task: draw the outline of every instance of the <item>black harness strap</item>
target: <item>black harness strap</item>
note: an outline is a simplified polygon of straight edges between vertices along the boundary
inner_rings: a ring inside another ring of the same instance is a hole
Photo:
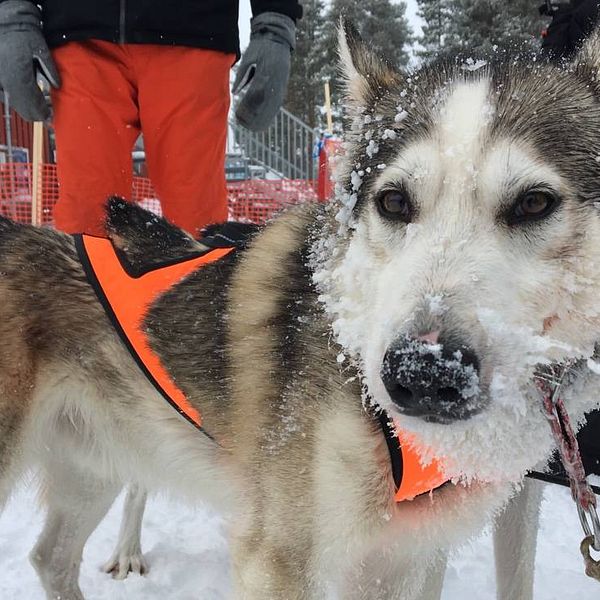
[[[384,410],[378,412],[377,417],[381,426],[386,442],[390,456],[392,472],[397,491],[399,489],[402,481],[403,471],[403,460],[401,451],[399,441],[391,424],[389,417]]]
[[[396,489],[399,489],[402,480],[403,472],[403,463],[402,454],[397,436],[396,436],[388,415],[383,411],[379,411],[377,417],[384,435],[390,456],[391,466],[393,476]],[[548,483],[561,485],[566,487],[570,487],[567,476],[562,476],[555,474],[532,471],[525,475],[529,478],[539,480]],[[600,496],[600,486],[591,485],[592,490]]]
[[[567,477],[550,473],[539,472],[535,471],[532,471],[528,473],[527,472],[526,477],[549,483],[561,485],[566,487],[570,487],[569,481]],[[600,496],[600,487],[595,485],[589,484],[594,493]]]

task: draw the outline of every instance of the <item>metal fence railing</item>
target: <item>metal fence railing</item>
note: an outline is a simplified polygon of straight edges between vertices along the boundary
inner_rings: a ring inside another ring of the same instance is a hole
[[[273,123],[265,132],[257,133],[249,131],[232,120],[229,124],[231,133],[228,145],[228,152],[233,153],[237,152],[247,157],[253,164],[261,166],[280,177],[296,180],[314,180],[316,176],[317,163],[314,152],[318,137],[318,133],[285,109],[281,109]]]

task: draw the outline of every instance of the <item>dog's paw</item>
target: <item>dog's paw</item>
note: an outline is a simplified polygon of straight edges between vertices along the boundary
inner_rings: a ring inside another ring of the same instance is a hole
[[[116,553],[108,562],[103,565],[101,570],[106,573],[112,575],[113,579],[119,580],[123,580],[127,577],[129,573],[135,573],[141,575],[145,575],[148,571],[148,565],[141,551],[127,553]]]

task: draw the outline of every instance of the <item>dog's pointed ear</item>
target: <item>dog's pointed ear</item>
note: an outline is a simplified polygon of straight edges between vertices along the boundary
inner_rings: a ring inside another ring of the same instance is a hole
[[[388,91],[401,83],[403,79],[401,73],[397,70],[384,58],[373,52],[362,39],[354,24],[342,17],[338,29],[338,43],[341,71],[346,83],[346,91],[348,98],[353,105],[358,107],[371,106]]]
[[[592,82],[597,93],[600,93],[600,27],[597,27],[587,39],[575,57],[574,62],[576,68],[579,72],[583,72]]]

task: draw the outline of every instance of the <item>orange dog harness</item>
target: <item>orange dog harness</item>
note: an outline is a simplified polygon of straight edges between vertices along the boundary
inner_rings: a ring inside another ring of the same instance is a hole
[[[218,248],[154,266],[142,271],[133,271],[124,256],[108,239],[79,234],[74,236],[75,245],[86,275],[106,313],[126,346],[145,375],[167,402],[192,424],[207,435],[211,437],[202,427],[201,415],[189,402],[162,364],[159,358],[150,347],[143,325],[145,317],[158,297],[186,277],[199,269],[224,257],[233,251],[234,247]],[[382,413],[380,421],[388,446],[397,491],[395,495],[395,501],[410,500],[421,494],[430,492],[444,484],[447,480],[442,471],[440,462],[435,460],[427,466],[422,465],[412,437],[391,424],[386,414]]]
[[[391,421],[387,413],[383,412],[378,416],[385,437],[390,455],[393,476],[396,486],[395,501],[400,502],[406,500],[411,500],[420,495],[431,492],[447,483],[449,478],[443,473],[443,462],[438,458],[434,458],[426,467],[422,463],[417,440],[413,435],[401,429],[396,421]]]
[[[88,279],[95,291],[108,316],[128,349],[146,376],[167,401],[184,417],[195,426],[205,432],[201,425],[201,416],[174,382],[149,344],[145,333],[142,328],[144,319],[155,300],[162,294],[187,276],[204,266],[222,258],[234,250],[234,248],[219,248],[159,265],[138,273],[133,273],[111,241],[104,238],[78,234],[74,236],[76,248]]]

